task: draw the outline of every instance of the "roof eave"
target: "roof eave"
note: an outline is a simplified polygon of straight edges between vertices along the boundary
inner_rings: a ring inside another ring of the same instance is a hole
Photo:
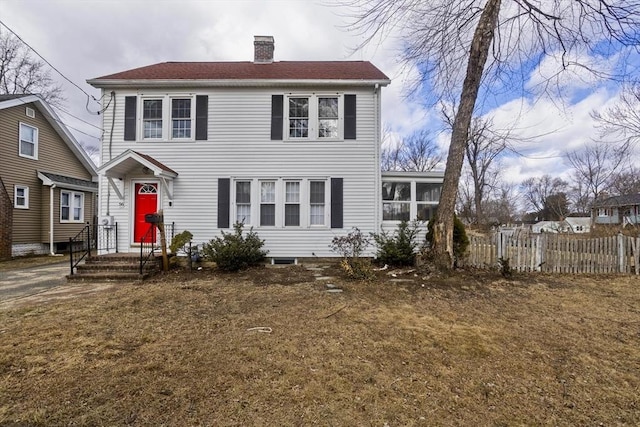
[[[391,83],[389,79],[278,79],[163,79],[132,79],[128,80],[120,79],[92,79],[87,81],[87,83],[97,88],[109,89],[112,88],[144,88],[165,87],[169,86],[174,87],[287,87],[319,86],[335,87],[372,86],[386,86]]]

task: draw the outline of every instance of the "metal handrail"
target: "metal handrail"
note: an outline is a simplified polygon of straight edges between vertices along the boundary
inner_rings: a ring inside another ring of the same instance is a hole
[[[70,269],[70,275],[75,274],[75,269],[80,262],[86,257],[91,257],[91,228],[88,222],[79,233],[75,236],[69,238]],[[81,252],[81,256],[74,261],[74,245],[79,242],[83,242],[83,248]]]
[[[144,267],[148,261],[154,253],[155,249],[156,225],[152,223],[150,227],[145,234],[141,239],[140,244],[140,274],[143,275]],[[144,255],[145,241],[151,243],[149,252],[145,257]]]

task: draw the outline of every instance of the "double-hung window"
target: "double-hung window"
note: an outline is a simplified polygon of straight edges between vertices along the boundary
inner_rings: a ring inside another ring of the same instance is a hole
[[[341,96],[333,95],[314,95],[304,96],[292,95],[288,97],[287,107],[285,112],[287,116],[287,129],[286,133],[289,140],[336,140],[343,137],[343,132],[341,128],[343,109]]]
[[[325,181],[310,181],[309,199],[310,213],[309,219],[312,226],[325,225]]]
[[[236,222],[247,224],[251,224],[251,181],[236,181]]]
[[[300,181],[285,181],[285,207],[284,226],[300,226]]]
[[[38,157],[38,128],[22,123],[20,123],[19,142],[19,155],[22,157],[37,159]]]
[[[276,181],[262,181],[260,184],[260,226],[275,226],[276,214]]]
[[[191,99],[175,98],[171,100],[172,105],[171,109],[172,131],[171,135],[172,139],[191,139],[192,119],[192,114]]]
[[[194,140],[194,134],[195,119],[194,108],[194,97],[190,96],[171,96],[167,95],[155,97],[151,96],[142,98],[142,109],[141,113],[142,123],[142,139],[145,140],[161,141],[166,140]]]
[[[144,139],[160,139],[164,136],[162,134],[163,124],[163,99],[145,99],[143,102],[143,135]]]
[[[411,182],[401,182],[387,181],[382,183],[383,215],[383,220],[410,221],[411,196]]]
[[[60,197],[60,218],[61,222],[82,222],[84,218],[83,216],[84,212],[84,194],[82,193],[61,190]]]
[[[14,207],[20,209],[29,209],[29,187],[25,186],[15,185],[14,188]]]

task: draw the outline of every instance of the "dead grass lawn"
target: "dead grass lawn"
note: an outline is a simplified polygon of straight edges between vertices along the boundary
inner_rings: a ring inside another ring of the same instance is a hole
[[[640,425],[640,279],[632,277],[521,276],[509,282],[489,273],[460,273],[450,277],[430,277],[413,273],[396,275],[408,281],[392,282],[384,272],[375,284],[328,280],[345,291],[330,295],[312,273],[299,267],[263,268],[238,275],[216,275],[206,271],[189,274],[171,273],[150,283],[121,285],[104,292],[66,301],[14,308],[0,312],[0,425],[208,425],[212,426],[341,425],[401,426],[410,425]]]

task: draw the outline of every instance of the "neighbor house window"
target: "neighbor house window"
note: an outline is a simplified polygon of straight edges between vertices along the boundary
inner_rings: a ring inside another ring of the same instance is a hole
[[[236,221],[240,223],[251,224],[251,181],[237,181],[236,184]]]
[[[163,114],[163,103],[162,99],[145,99],[143,102],[143,137],[146,139],[161,139],[163,135],[162,134],[163,122],[162,118]]]
[[[411,182],[382,182],[383,220],[410,221],[411,199]]]
[[[191,99],[172,99],[171,117],[172,119],[172,138],[177,139],[191,138],[191,127],[192,123],[191,112],[192,111],[191,104]]]
[[[75,192],[66,191],[62,190],[60,194],[60,207],[61,211],[60,220],[63,222],[83,222],[84,206],[84,194]]]
[[[300,182],[296,181],[285,181],[285,207],[284,226],[300,226]]]
[[[311,181],[310,184],[309,198],[310,214],[310,225],[325,225],[325,181]]]
[[[35,159],[39,158],[38,157],[38,129],[29,125],[20,122],[19,149],[19,156]]]
[[[275,189],[276,185],[275,181],[264,181],[260,183],[260,226],[275,226],[275,220],[276,216],[275,213],[276,193]]]
[[[287,115],[287,131],[288,139],[292,140],[299,139],[340,139],[343,132],[341,128],[342,108],[342,96],[337,96],[314,95],[312,96],[292,96],[288,97],[288,105],[285,111]]]
[[[20,209],[29,209],[29,187],[16,185],[14,188],[14,207]]]

